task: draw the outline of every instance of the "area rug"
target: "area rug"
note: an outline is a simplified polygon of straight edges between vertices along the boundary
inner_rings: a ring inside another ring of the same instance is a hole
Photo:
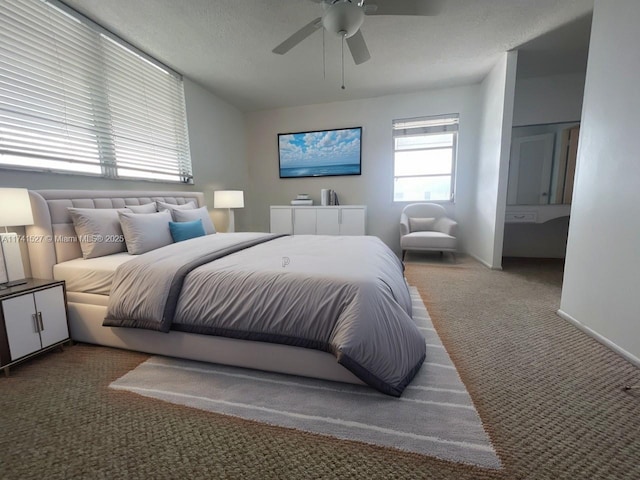
[[[501,463],[485,431],[471,399],[440,339],[416,288],[411,287],[414,320],[425,337],[427,345],[427,356],[421,369],[400,398],[393,398],[367,387],[157,356],[153,356],[122,377],[110,384],[110,388],[134,392],[141,395],[208,411],[329,436],[403,450],[446,460],[495,469],[501,468]]]

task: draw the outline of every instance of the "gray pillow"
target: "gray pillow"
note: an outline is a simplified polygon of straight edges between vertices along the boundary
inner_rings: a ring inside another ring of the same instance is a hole
[[[85,259],[95,258],[125,251],[126,247],[125,242],[118,215],[119,212],[127,212],[130,210],[124,209],[106,209],[78,208],[68,207],[68,211],[74,224],[74,228],[78,237],[83,257]]]
[[[189,210],[174,210],[173,215],[174,221],[179,222],[183,222],[192,221],[200,219],[206,235],[217,233],[208,212],[206,207],[197,208],[197,209]]]
[[[169,228],[169,223],[172,219],[170,213],[166,211],[164,212],[145,214],[137,214],[130,212],[120,212],[119,215],[120,222],[126,243],[126,247],[129,253],[135,255],[140,254],[174,243]]]
[[[196,203],[192,202],[188,202],[184,204],[180,205],[175,204],[171,204],[160,201],[156,201],[157,207],[157,212],[169,211],[173,217],[173,212],[179,210],[191,210],[196,208]]]
[[[430,218],[410,217],[409,220],[410,232],[423,231],[432,231],[434,228],[436,218]]]
[[[155,213],[157,212],[156,207],[156,202],[146,204],[142,205],[127,205],[126,209],[127,208],[133,212],[134,213],[142,214]]]

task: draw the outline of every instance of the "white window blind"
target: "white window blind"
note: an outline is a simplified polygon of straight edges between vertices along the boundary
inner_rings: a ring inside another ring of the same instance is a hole
[[[457,114],[397,120],[393,121],[394,161],[394,201],[452,201],[454,197],[455,173],[457,138],[459,119]]]
[[[28,168],[100,175],[113,178],[133,178],[193,183],[187,131],[183,84],[181,77],[58,2],[35,0],[1,0],[0,5],[0,167]]]

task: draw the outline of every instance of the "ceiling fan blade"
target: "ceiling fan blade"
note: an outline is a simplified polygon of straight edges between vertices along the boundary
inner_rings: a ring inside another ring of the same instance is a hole
[[[361,30],[358,30],[354,35],[346,39],[346,41],[353,58],[356,65],[362,64],[370,59],[370,54],[363,36]]]
[[[286,53],[317,30],[322,27],[322,21],[321,17],[318,17],[300,29],[272,50],[273,53],[282,55]]]
[[[442,11],[444,0],[371,0],[371,2],[365,2],[364,9],[366,15],[397,15],[420,16],[432,16],[437,15]]]

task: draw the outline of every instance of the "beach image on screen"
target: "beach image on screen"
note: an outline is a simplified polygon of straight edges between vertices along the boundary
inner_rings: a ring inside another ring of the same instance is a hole
[[[361,171],[361,127],[353,128],[322,131],[284,134],[279,134],[280,177],[285,178],[345,175],[359,175]]]

